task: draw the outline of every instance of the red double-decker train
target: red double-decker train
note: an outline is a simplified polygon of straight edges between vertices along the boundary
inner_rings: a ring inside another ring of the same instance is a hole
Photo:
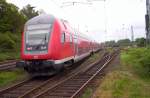
[[[69,24],[67,21],[63,20],[57,18],[52,15],[41,15],[35,17],[31,19],[25,24],[24,31],[22,34],[22,38],[21,57],[22,61],[18,62],[17,61],[17,66],[20,67],[24,68],[26,71],[32,75],[46,75],[55,73],[59,71],[63,68],[64,68],[64,64],[69,63],[73,63],[78,61],[86,57],[92,53],[100,49],[100,44],[93,41],[91,39],[79,32],[74,30]]]

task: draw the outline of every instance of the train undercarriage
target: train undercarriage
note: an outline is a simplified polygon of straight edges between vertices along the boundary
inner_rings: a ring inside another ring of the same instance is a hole
[[[39,60],[36,60],[32,61],[21,61],[16,63],[16,65],[18,68],[22,68],[27,71],[30,75],[35,76],[43,76],[52,75],[57,73],[61,71],[62,69],[63,71],[64,65],[65,64],[54,64],[54,62],[52,61],[45,61]]]

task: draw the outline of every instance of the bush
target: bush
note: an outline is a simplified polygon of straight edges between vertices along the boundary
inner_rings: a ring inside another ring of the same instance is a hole
[[[147,75],[150,79],[150,49],[148,48],[131,48],[133,49],[129,49],[126,53],[125,55],[129,55],[125,57],[127,57],[129,61],[126,62],[130,64],[131,64],[136,73],[138,73],[140,76],[145,77],[146,76],[147,78]]]
[[[8,51],[12,50],[12,51],[16,50],[16,43],[14,39],[16,39],[11,36],[14,36],[10,33],[3,33],[5,34],[0,34],[0,51]]]

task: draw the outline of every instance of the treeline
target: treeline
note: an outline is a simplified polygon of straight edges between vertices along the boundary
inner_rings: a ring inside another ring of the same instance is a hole
[[[11,3],[9,3],[5,0],[0,0],[0,52],[11,51],[18,51],[20,45],[18,45],[20,41],[21,37],[21,33],[23,30],[24,25],[27,20],[35,16],[39,15],[39,12],[34,10],[34,7],[30,6],[32,5],[28,5],[24,7],[22,7],[24,8],[20,10],[17,6]]]
[[[134,40],[136,41],[132,41],[129,39],[122,39],[117,41],[111,40],[113,41],[106,41],[105,44],[106,47],[124,47],[131,46],[144,47],[146,46],[146,39],[142,37],[143,38],[138,38]]]

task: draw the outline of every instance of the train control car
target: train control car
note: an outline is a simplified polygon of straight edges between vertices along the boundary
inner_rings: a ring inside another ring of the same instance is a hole
[[[23,68],[29,73],[32,75],[46,75],[53,74],[59,71],[64,68],[64,63],[71,62],[71,63],[76,62],[84,58],[89,55],[93,50],[93,48],[96,48],[96,43],[92,43],[92,42],[89,38],[78,32],[77,32],[73,29],[72,28],[67,21],[60,19],[59,19],[52,15],[46,15],[48,14],[44,15],[37,16],[33,18],[26,22],[23,33],[22,32],[21,57],[22,61],[18,62],[17,61],[17,66]],[[91,43],[95,45],[92,47]]]

